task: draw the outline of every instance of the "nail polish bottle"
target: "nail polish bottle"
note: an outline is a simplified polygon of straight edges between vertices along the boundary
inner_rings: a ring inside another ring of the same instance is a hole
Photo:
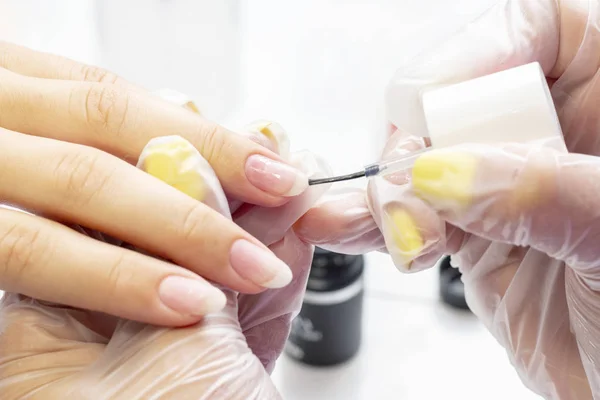
[[[303,363],[316,366],[328,366],[342,363],[352,358],[359,350],[361,341],[362,327],[364,256],[344,255],[316,248],[301,312],[293,321],[290,335],[285,350],[287,355]]]
[[[464,285],[461,279],[462,276],[460,271],[452,265],[450,256],[444,256],[439,263],[439,289],[441,300],[446,304],[454,308],[464,310],[469,310],[469,307],[466,301],[464,289]]]

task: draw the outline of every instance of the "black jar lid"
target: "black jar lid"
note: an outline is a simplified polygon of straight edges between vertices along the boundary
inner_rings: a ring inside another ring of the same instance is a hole
[[[328,251],[317,247],[313,259],[307,285],[307,290],[319,292],[324,292],[338,290],[343,288],[353,283],[361,277],[364,270],[364,257],[361,255],[348,255]]]

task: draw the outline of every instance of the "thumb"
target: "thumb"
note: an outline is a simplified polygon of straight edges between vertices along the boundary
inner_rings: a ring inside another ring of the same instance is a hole
[[[468,232],[487,239],[522,246],[530,246],[568,264],[584,277],[599,272],[600,261],[597,248],[597,238],[600,234],[600,158],[575,154],[562,153],[551,148],[530,144],[501,146],[467,145],[433,151],[422,156],[416,161],[412,171],[412,189],[415,194],[435,208],[444,219]]]
[[[574,2],[564,1],[561,10],[554,0],[500,0],[480,17],[443,42],[432,51],[426,52],[398,70],[388,86],[386,94],[387,113],[391,123],[400,130],[421,136],[426,135],[427,130],[421,102],[421,94],[425,89],[445,84],[457,83],[532,62],[537,60],[546,74],[557,77],[562,71],[552,71],[555,65],[567,63],[561,59],[573,57],[562,49],[576,48],[575,42],[581,39],[579,34],[571,34],[570,26],[562,26],[561,14],[568,14]],[[562,43],[558,32],[564,32],[569,40]]]

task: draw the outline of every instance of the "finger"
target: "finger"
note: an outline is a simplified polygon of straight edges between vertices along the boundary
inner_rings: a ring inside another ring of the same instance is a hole
[[[226,381],[232,378],[239,384],[239,377],[255,373],[265,376],[257,358],[251,353],[241,334],[237,316],[239,295],[229,290],[224,290],[227,296],[227,306],[221,312],[206,316],[200,323],[183,329],[173,330],[159,329],[129,322],[121,324],[113,340],[109,343],[104,361],[96,364],[95,372],[101,377],[102,385],[113,388],[116,380],[121,383],[123,378],[135,375],[136,379],[127,383],[128,393],[139,393],[140,389],[147,393],[158,391],[163,395],[168,394],[175,397],[184,395],[189,391],[205,393],[215,391],[223,393],[224,387],[239,394],[242,387],[253,392],[264,387],[249,387],[243,384],[234,388]],[[206,204],[221,212],[225,217],[230,218],[227,202],[218,181],[207,163],[204,164],[202,177],[205,182],[205,192],[211,192],[213,197],[206,196]],[[142,156],[141,165],[147,165],[147,161],[162,146],[173,143],[173,137],[156,138],[149,143]],[[164,367],[173,372],[173,360],[178,360],[175,364],[184,366],[178,374],[182,380],[193,381],[194,385],[175,385],[172,379],[162,379]],[[140,360],[144,365],[149,356],[156,361],[156,351],[166,346],[170,349],[167,353],[161,352],[160,362],[144,366],[140,375]],[[165,175],[167,183],[177,183],[176,174]],[[239,359],[244,360],[244,364],[249,370],[240,369]],[[110,370],[113,377],[106,378],[105,370]],[[218,367],[220,372],[216,374],[209,371]],[[179,190],[186,191],[185,186],[178,185]],[[231,370],[222,368],[232,363]],[[176,156],[173,152],[162,154]],[[246,295],[251,298],[259,295]]]
[[[3,109],[2,126],[15,131],[93,146],[128,160],[135,162],[144,147],[152,138],[177,134],[191,142],[211,165],[228,194],[247,202],[268,206],[281,205],[287,197],[298,195],[305,190],[308,184],[307,177],[269,150],[197,115],[157,97],[129,90],[119,86],[95,83],[49,80],[23,77],[4,71],[0,76],[0,81],[5,86],[4,95],[0,95],[0,105]],[[37,118],[26,118],[34,114]]]
[[[384,250],[385,244],[382,234],[376,221],[371,214],[366,191],[362,189],[335,188],[326,193],[312,208],[307,211],[294,226],[295,232],[305,241],[331,251],[347,254],[363,254],[370,251]],[[407,135],[397,131],[387,143],[383,153],[385,159],[392,158],[420,148],[424,142],[417,138],[411,138]],[[406,173],[399,176],[391,176],[387,178],[399,180],[397,184],[404,184]]]
[[[234,221],[246,231],[268,246],[280,240],[292,227],[328,189],[328,185],[318,185],[310,188],[300,195],[281,206],[276,208],[256,207],[248,207],[234,216]],[[323,160],[308,152],[299,152],[291,156],[290,163],[312,178],[329,176],[329,167]]]
[[[397,268],[404,272],[415,272],[434,265],[445,252],[446,247],[445,224],[438,216],[433,208],[427,205],[424,201],[413,195],[407,185],[398,185],[379,177],[372,180],[369,186],[369,198],[375,221],[383,234],[385,245]]]
[[[368,201],[374,220],[383,236],[386,248],[390,254],[396,266],[403,272],[416,271],[433,266],[447,250],[446,233],[446,226],[433,209],[422,200],[412,194],[408,185],[410,178],[410,171],[406,170],[381,177],[376,177],[369,182],[368,191]],[[425,142],[420,138],[412,136],[406,132],[398,131],[390,139],[384,150],[383,160],[394,159],[425,148]],[[453,231],[450,227],[448,234],[453,236]]]
[[[292,320],[301,308],[311,263],[314,248],[301,240],[292,231],[288,231],[283,238],[270,246],[273,252],[293,269],[294,280],[285,288],[266,291],[257,295],[239,295],[238,316],[239,322],[251,350],[260,360],[267,372],[271,373],[279,356],[282,352],[289,334]]]
[[[34,397],[52,399],[70,397],[79,399],[98,398],[97,393],[102,393],[102,398],[120,399],[163,398],[197,398],[198,393],[219,398],[279,398],[276,389],[258,360],[250,351],[239,328],[236,317],[235,296],[229,295],[228,302],[232,305],[217,313],[212,313],[193,325],[176,329],[159,327],[122,319],[116,332],[109,338],[98,335],[89,325],[90,312],[47,306],[33,300],[17,300],[11,295],[3,300],[0,340],[0,387],[4,398],[16,398]]]
[[[62,56],[33,50],[16,44],[4,41],[0,41],[0,67],[21,75],[38,78],[64,80],[96,82],[121,86],[136,90],[142,91],[143,89],[129,82],[115,74],[103,68],[93,66],[78,62]]]
[[[3,130],[0,136],[0,148],[7,150],[0,160],[0,199],[17,204],[60,220],[85,226],[118,238],[191,270],[204,277],[240,291],[256,292],[264,287],[281,287],[291,280],[289,269],[263,245],[249,234],[226,218],[200,202],[197,198],[210,199],[194,180],[201,181],[197,167],[203,160],[193,147],[182,139],[173,141],[172,146],[154,149],[154,153],[143,158],[145,167],[159,177],[174,172],[176,176],[172,187],[109,154],[88,147],[25,135]],[[187,185],[188,194],[182,193],[176,184]]]
[[[151,323],[169,325],[184,325],[197,321],[206,313],[221,309],[225,303],[224,295],[197,275],[177,266],[87,238],[59,224],[15,210],[0,209],[0,287],[7,292],[14,292],[42,300],[106,313],[122,317]]]
[[[272,251],[290,267],[294,278],[286,287],[274,290],[268,290],[256,295],[238,295],[239,304],[238,309],[239,322],[249,346],[269,373],[274,369],[275,362],[282,351],[289,333],[292,319],[300,309],[314,248],[299,238],[291,228],[301,216],[306,213],[328,188],[327,186],[312,187],[301,195],[279,208],[268,208],[254,207],[235,217],[234,221],[268,245]],[[311,177],[322,177],[330,172],[324,161],[307,152],[302,152],[291,155],[291,162]]]
[[[416,161],[412,174],[412,188],[415,194],[426,201],[451,223],[487,239],[522,246],[529,246],[565,262],[591,282],[596,282],[599,264],[595,239],[600,233],[600,225],[596,223],[598,216],[597,200],[600,195],[596,183],[600,177],[599,158],[559,152],[550,148],[531,145],[511,145],[502,147],[480,146],[461,146],[446,150],[437,150],[423,155]]]
[[[270,121],[261,120],[247,125],[236,133],[279,155],[286,161],[288,161],[289,151],[289,139],[284,129],[277,123]],[[253,205],[245,203],[238,199],[229,197],[228,201],[231,214],[235,214],[243,205],[243,208],[253,207]]]
[[[103,68],[78,62],[62,56],[33,50],[26,47],[0,40],[0,67],[9,70],[18,74],[36,78],[79,81],[94,82],[122,86],[131,90],[142,92],[146,92],[146,90],[126,80],[112,72]],[[152,93],[165,100],[199,114],[200,112],[192,100],[183,94],[169,89],[161,89]]]
[[[362,254],[372,251],[383,250],[385,246],[383,236],[371,214],[367,202],[365,189],[334,189],[327,192],[294,226],[294,230],[302,240],[328,250],[344,254]]]
[[[43,302],[12,293],[6,293],[0,301],[0,387],[4,399],[19,399],[41,394],[37,389],[57,381],[62,381],[89,363],[95,361],[99,352],[103,347],[99,343],[107,342],[105,338],[89,327],[86,313],[67,306],[61,307],[42,306]],[[79,322],[72,315],[83,317],[84,323]]]
[[[426,135],[427,130],[420,100],[420,95],[424,89],[434,86],[464,81],[535,61],[540,63],[545,73],[552,78],[560,77],[572,61],[584,36],[588,11],[584,2],[570,1],[557,2],[545,0],[504,0],[498,2],[481,17],[469,24],[457,34],[441,44],[435,51],[429,51],[398,70],[387,91],[387,105],[391,123],[400,129],[421,136]]]

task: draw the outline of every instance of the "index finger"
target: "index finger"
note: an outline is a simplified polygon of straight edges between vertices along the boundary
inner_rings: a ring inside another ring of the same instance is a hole
[[[145,173],[117,158],[93,148],[0,130],[0,148],[11,149],[4,157],[0,157],[1,182],[0,199],[55,218],[91,228],[118,238],[172,261],[207,278],[239,291],[256,292],[265,287],[281,287],[291,280],[289,269],[255,238],[201,201],[212,201],[208,185],[215,180],[205,179],[207,171],[201,157],[191,145],[182,139],[175,138],[165,145],[154,149],[143,159]]]
[[[242,201],[264,206],[276,206],[285,203],[287,197],[298,195],[308,187],[308,179],[302,172],[291,166],[277,154],[254,142],[198,115],[153,95],[132,89],[126,86],[103,83],[40,79],[18,75],[5,70],[0,70],[0,81],[5,89],[0,96],[0,105],[3,110],[2,127],[19,132],[92,146],[135,163],[145,145],[153,138],[174,135],[181,136],[194,145],[211,165],[227,193]]]

